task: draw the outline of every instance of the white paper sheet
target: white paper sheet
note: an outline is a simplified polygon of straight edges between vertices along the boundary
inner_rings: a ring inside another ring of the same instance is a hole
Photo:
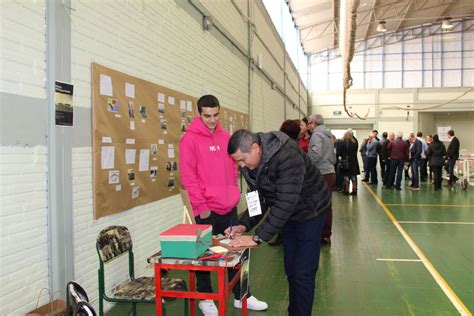
[[[176,104],[175,103],[175,98],[171,96],[168,96],[168,103],[172,105]]]
[[[111,77],[106,75],[101,74],[100,77],[100,95],[113,96],[113,92],[112,83]]]
[[[136,150],[137,149],[126,149],[125,152],[126,160],[126,164],[135,164]]]
[[[129,138],[131,139],[126,139],[126,144],[135,144],[135,139],[133,139]]]
[[[180,100],[180,109],[182,110],[186,110],[186,101],[184,100]]]
[[[130,128],[131,130],[135,130],[135,121],[130,121]]]
[[[125,93],[127,97],[131,98],[135,98],[135,85],[127,82],[125,84]]]
[[[119,171],[120,170],[111,170],[113,171],[109,171],[109,184],[118,184],[120,182]]]
[[[114,146],[102,146],[101,149],[101,169],[113,169],[114,167]]]
[[[138,186],[133,186],[132,189],[132,199],[135,199],[139,197],[140,189]]]
[[[112,143],[112,138],[110,137],[102,137],[102,143]]]
[[[158,101],[162,103],[166,102],[165,101],[165,94],[162,93],[158,93]]]
[[[174,148],[168,148],[168,158],[175,158]]]
[[[164,144],[164,140],[163,139],[159,139],[159,144],[162,145]]]
[[[187,101],[187,111],[191,112],[193,111],[192,102],[193,101]]]
[[[149,161],[150,149],[140,149],[139,166],[139,171],[148,171],[149,169]]]

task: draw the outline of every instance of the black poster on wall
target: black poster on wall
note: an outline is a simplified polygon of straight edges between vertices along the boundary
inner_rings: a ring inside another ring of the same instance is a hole
[[[55,84],[55,117],[56,125],[63,126],[73,126],[73,85],[56,81]]]

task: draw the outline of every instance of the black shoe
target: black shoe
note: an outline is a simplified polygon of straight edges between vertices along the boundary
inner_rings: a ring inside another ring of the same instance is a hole
[[[283,243],[283,241],[282,237],[280,233],[279,232],[276,238],[273,242],[269,242],[269,245],[272,246],[277,246]]]
[[[350,195],[355,196],[357,195],[357,190],[353,191],[350,193]]]
[[[373,185],[378,185],[378,182],[371,182],[368,184]]]
[[[369,182],[369,180],[367,179],[364,179],[360,181],[364,182]]]
[[[402,190],[401,187],[395,187],[395,189],[401,191]]]

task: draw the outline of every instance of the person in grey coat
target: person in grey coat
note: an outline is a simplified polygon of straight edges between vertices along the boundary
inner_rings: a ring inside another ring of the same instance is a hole
[[[333,139],[333,135],[330,130],[327,129],[324,124],[324,118],[318,114],[314,114],[308,117],[308,125],[311,130],[311,136],[308,149],[308,155],[314,164],[325,178],[330,195],[331,197],[336,179],[336,175],[334,166],[336,162],[336,156]],[[329,243],[332,232],[332,208],[329,208],[322,234],[322,243]]]

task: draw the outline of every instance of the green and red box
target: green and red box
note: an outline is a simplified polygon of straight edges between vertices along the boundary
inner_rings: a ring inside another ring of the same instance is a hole
[[[212,241],[212,225],[184,224],[179,224],[160,234],[160,240],[162,256],[164,258],[176,258],[195,259],[202,255],[211,245]]]

